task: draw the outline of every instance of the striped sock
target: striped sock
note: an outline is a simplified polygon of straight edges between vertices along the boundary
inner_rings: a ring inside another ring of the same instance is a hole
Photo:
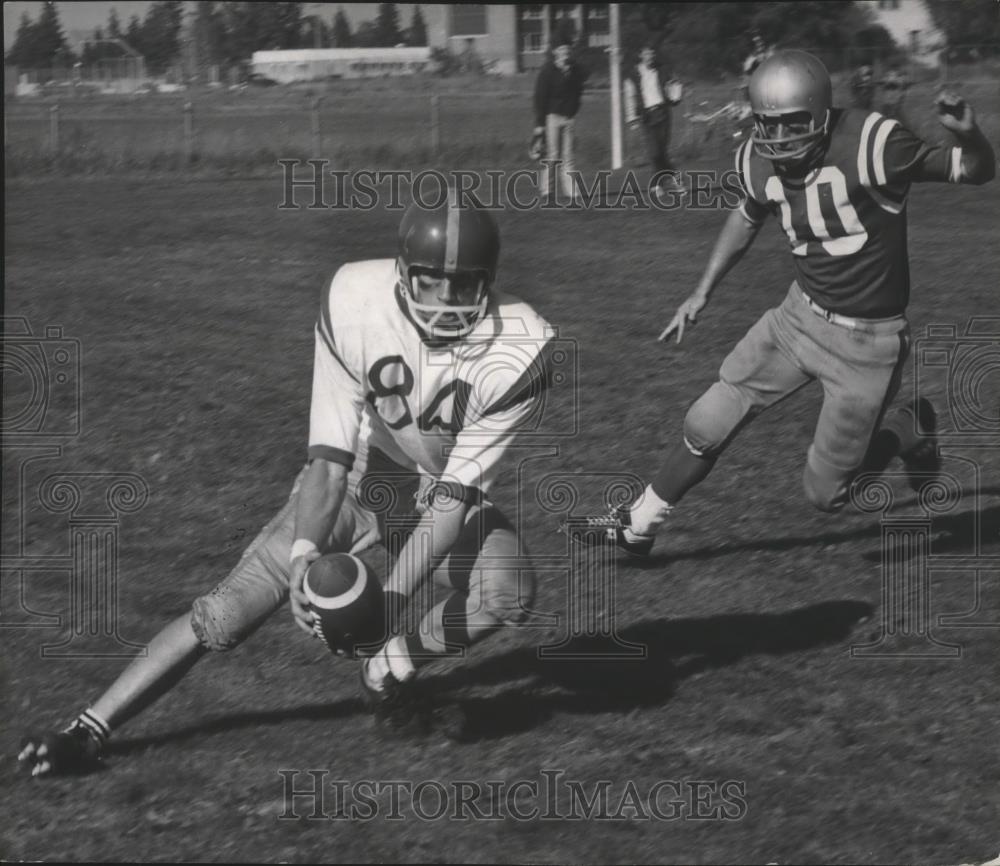
[[[103,718],[93,710],[89,708],[83,711],[66,729],[66,733],[78,729],[83,728],[101,749],[107,742],[111,734],[111,728]]]

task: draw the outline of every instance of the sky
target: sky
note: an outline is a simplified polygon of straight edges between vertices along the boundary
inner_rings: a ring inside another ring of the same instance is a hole
[[[64,31],[72,44],[84,36],[91,34],[96,27],[105,25],[111,9],[115,7],[124,30],[133,14],[143,20],[152,0],[115,0],[115,2],[56,2]],[[317,3],[305,3],[304,14],[318,14],[331,21],[338,8],[343,8],[353,27],[358,23],[375,18],[378,3]],[[3,2],[4,52],[8,50],[13,43],[22,14],[26,12],[33,21],[38,19],[43,3],[37,2]],[[400,4],[401,20],[408,21],[407,4]]]

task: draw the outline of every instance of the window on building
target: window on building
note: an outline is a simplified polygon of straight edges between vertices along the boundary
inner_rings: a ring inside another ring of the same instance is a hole
[[[451,36],[465,37],[472,36],[482,36],[488,34],[487,15],[487,4],[458,4],[450,7],[451,15]]]
[[[521,7],[521,20],[540,20],[544,18],[543,7],[541,4],[529,4]]]
[[[544,51],[543,34],[539,33],[525,33],[522,38],[522,53],[541,53]]]
[[[609,15],[609,11],[607,5],[602,4],[602,5],[591,6],[588,10],[587,15],[588,19],[608,19]]]

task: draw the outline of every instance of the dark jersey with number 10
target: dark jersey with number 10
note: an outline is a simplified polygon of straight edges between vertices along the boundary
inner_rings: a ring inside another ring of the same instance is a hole
[[[961,174],[961,148],[930,145],[893,120],[871,111],[833,109],[828,146],[821,164],[802,178],[788,178],[776,173],[773,163],[757,154],[748,139],[737,151],[736,166],[745,197],[740,209],[749,222],[760,223],[769,211],[779,219],[790,243],[800,287],[819,305],[838,314],[862,318],[885,318],[903,313],[909,301],[909,276],[905,206],[910,183],[925,181],[959,182]]]

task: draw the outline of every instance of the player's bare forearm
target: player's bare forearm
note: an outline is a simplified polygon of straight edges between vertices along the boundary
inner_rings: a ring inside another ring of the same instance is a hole
[[[409,599],[416,591],[456,544],[463,528],[469,507],[455,499],[439,499],[423,516],[401,552],[387,579],[385,587],[386,591],[399,593]]]
[[[302,589],[303,580],[310,563],[317,559],[331,535],[347,491],[347,468],[340,464],[316,458],[310,463],[299,489],[295,525],[294,542],[292,547],[288,585],[291,611],[298,627],[304,632],[315,636],[313,615]],[[305,549],[298,550],[298,545],[305,545]]]
[[[739,209],[730,212],[711,253],[707,267],[697,287],[678,308],[669,324],[659,335],[658,341],[663,342],[674,333],[679,344],[683,338],[686,324],[695,322],[697,315],[705,306],[711,294],[723,277],[739,260],[753,241],[759,229],[759,223],[752,223]]]
[[[760,224],[751,223],[738,209],[730,212],[714,246],[704,273],[698,285],[697,291],[707,299],[725,275],[742,257],[751,244],[759,231]]]
[[[296,515],[295,538],[312,541],[318,548],[322,548],[332,531],[347,491],[347,466],[316,458],[310,464],[304,477],[299,491]]]

